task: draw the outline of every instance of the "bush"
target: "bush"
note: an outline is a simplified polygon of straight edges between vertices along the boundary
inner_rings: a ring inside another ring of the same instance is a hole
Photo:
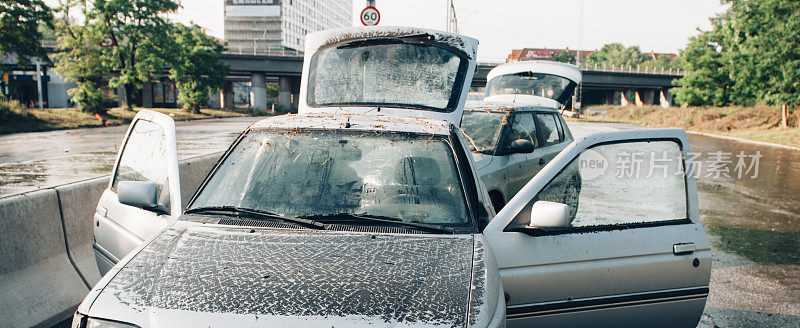
[[[27,111],[27,110],[22,104],[15,100],[0,99],[0,134],[29,131],[36,131],[41,130],[43,126],[43,122]]]
[[[21,118],[31,118],[34,116],[27,112],[25,107],[17,101],[15,100],[0,99],[0,120],[4,121],[16,119]]]
[[[99,88],[92,82],[82,82],[84,83],[79,83],[77,87],[72,89],[68,90],[68,94],[72,96],[72,100],[81,111],[89,113],[106,114],[107,110],[106,103],[107,105],[107,98],[100,88]]]

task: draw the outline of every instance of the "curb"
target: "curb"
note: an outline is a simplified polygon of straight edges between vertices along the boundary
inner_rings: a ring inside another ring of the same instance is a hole
[[[760,141],[753,140],[730,136],[716,134],[704,132],[694,131],[687,131],[687,133],[717,138],[731,140],[746,143],[768,146],[780,148],[800,151],[800,147],[792,146],[770,142]]]

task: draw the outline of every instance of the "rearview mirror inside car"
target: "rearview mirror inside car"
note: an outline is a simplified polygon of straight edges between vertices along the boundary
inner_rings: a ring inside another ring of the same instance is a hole
[[[118,199],[121,204],[132,206],[155,212],[160,214],[164,214],[168,213],[168,210],[157,202],[157,186],[154,182],[136,181],[120,181],[117,185],[117,189]]]
[[[525,139],[517,139],[512,142],[510,146],[511,153],[531,153],[535,150],[535,145],[529,140]]]
[[[570,227],[570,217],[569,206],[566,204],[547,201],[538,201],[533,204],[531,211],[531,220],[528,226],[538,228],[566,228]]]

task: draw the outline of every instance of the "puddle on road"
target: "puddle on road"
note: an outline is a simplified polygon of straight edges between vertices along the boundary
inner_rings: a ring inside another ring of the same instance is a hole
[[[88,153],[66,155],[43,160],[31,161],[20,163],[12,163],[0,164],[0,196],[24,192],[50,186],[58,185],[108,174],[112,169],[114,162],[114,152],[108,151],[101,151]]]
[[[0,197],[16,194],[69,183],[110,174],[113,168],[117,154],[116,149],[84,153],[60,155],[46,159],[11,163],[0,164]],[[179,159],[188,158],[225,150],[239,134],[239,131],[229,133],[220,133],[199,137],[178,140],[177,146]]]
[[[800,271],[800,151],[756,145],[702,136],[689,135],[691,152],[701,154],[698,160],[704,163],[697,174],[699,204],[702,221],[712,247],[713,266],[709,300],[699,327],[800,326],[800,280],[797,276]],[[734,170],[739,152],[749,155],[760,154],[758,177],[753,179],[745,175],[740,179]],[[709,154],[719,151],[731,154],[731,162],[726,165],[731,176],[715,176],[708,169]]]

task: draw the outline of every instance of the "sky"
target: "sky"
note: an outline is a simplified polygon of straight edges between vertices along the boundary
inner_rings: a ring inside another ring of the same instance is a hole
[[[667,52],[677,52],[687,44],[689,37],[697,34],[697,28],[709,30],[710,24],[708,19],[725,9],[717,0],[673,0],[669,1],[631,0],[453,0],[458,22],[459,33],[479,39],[478,57],[480,61],[503,61],[512,50],[526,47],[539,48],[563,48],[592,50],[601,48],[604,44],[617,42],[627,46],[639,46],[642,51]],[[444,30],[446,26],[446,0],[376,0],[376,7],[381,13],[381,26],[395,25],[411,26]],[[204,27],[214,36],[223,38],[223,0],[182,0],[182,10],[172,16],[175,20],[186,23],[193,22]],[[353,0],[353,26],[361,25],[358,15],[365,6],[367,0]],[[582,2],[583,6],[583,31],[581,39],[579,31]],[[58,0],[46,0],[51,4]]]

